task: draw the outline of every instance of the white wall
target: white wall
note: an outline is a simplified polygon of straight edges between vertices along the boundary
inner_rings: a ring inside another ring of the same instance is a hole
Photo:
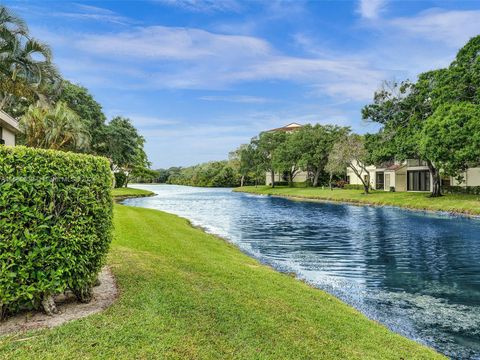
[[[2,127],[0,133],[2,134],[2,138],[5,142],[5,145],[10,146],[14,146],[15,144],[15,134],[12,132]]]

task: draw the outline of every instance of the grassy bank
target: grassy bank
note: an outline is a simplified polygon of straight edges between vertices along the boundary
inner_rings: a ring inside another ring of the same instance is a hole
[[[257,194],[281,196],[299,198],[356,203],[363,204],[396,206],[413,209],[436,211],[443,211],[475,215],[480,215],[480,196],[476,195],[466,195],[448,194],[439,198],[430,198],[428,193],[396,192],[374,191],[366,196],[361,190],[348,190],[338,189],[334,190],[318,188],[303,188],[277,187],[273,188],[266,186],[247,186],[233,190],[237,191]]]
[[[432,350],[393,333],[328,294],[310,287],[303,283],[260,264],[224,241],[194,228],[184,219],[158,211],[115,205],[115,235],[108,261],[117,279],[121,294],[116,303],[104,312],[51,330],[44,330],[0,338],[0,359],[12,359],[43,358],[48,359],[66,358],[141,359],[153,358],[166,359],[369,359],[418,359],[443,358]]]
[[[133,197],[145,197],[154,195],[154,193],[150,191],[146,190],[130,188],[116,188],[112,190],[112,194],[115,199],[123,199]]]

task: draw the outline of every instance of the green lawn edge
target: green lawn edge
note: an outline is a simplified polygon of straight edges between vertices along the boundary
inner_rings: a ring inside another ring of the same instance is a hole
[[[116,204],[114,210],[115,233],[108,261],[118,283],[120,296],[116,303],[101,313],[68,323],[57,328],[17,334],[0,338],[0,359],[26,359],[30,358],[51,359],[63,358],[108,359],[156,358],[161,359],[423,359],[445,358],[433,350],[396,334],[325,292],[314,288],[292,277],[275,271],[244,254],[234,245],[191,226],[186,219],[159,211]]]
[[[144,197],[155,196],[154,192],[153,192],[146,190],[140,189],[130,188],[126,187],[128,188],[116,188],[112,189],[112,195],[115,201],[120,201],[124,199],[131,198],[140,197]]]
[[[280,186],[273,188],[266,186],[247,186],[233,189],[233,191],[253,194],[279,196],[295,199],[339,202],[362,205],[385,206],[393,206],[413,210],[427,211],[446,212],[454,214],[476,216],[480,215],[480,195],[453,194],[447,194],[438,198],[431,198],[428,193],[412,192],[395,192],[373,191],[369,194],[364,194],[362,190],[339,189],[331,190],[327,188],[300,188]]]

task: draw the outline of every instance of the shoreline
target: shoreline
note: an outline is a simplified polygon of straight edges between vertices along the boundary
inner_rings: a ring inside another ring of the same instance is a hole
[[[353,311],[357,312],[369,320],[380,325],[388,331],[393,333],[401,337],[409,340],[433,350],[441,355],[445,356],[436,349],[429,343],[418,338],[413,338],[392,329],[385,324],[374,318],[373,318],[343,299],[325,289],[315,285],[311,282],[303,278],[297,273],[293,271],[283,271],[272,264],[263,261],[247,250],[243,249],[228,238],[217,234],[209,230],[204,226],[195,224],[189,219],[166,211],[140,207],[139,208],[156,211],[176,217],[185,221],[190,228],[200,231],[206,235],[211,236],[219,240],[227,246],[233,248],[258,263],[258,266],[264,267],[279,274],[292,278],[297,282],[304,284],[314,291],[322,293],[327,297],[331,297]],[[300,197],[290,196],[281,196],[265,194],[253,194],[256,195],[262,195],[282,198],[286,198],[292,201],[308,201],[315,202],[340,203],[337,201],[328,201],[320,199],[308,199]],[[138,196],[132,195],[126,198],[141,198],[156,195],[155,194]],[[351,205],[360,206],[370,206],[370,205],[358,203],[351,203]],[[130,207],[128,205],[121,203],[118,205]]]
[[[431,209],[419,206],[418,207],[406,205],[393,204],[371,201],[364,201],[353,199],[348,199],[342,198],[336,199],[325,197],[311,197],[298,195],[271,193],[265,193],[257,191],[242,190],[242,188],[235,188],[231,191],[235,192],[260,196],[267,196],[286,199],[293,201],[312,202],[334,204],[340,204],[356,206],[385,207],[389,207],[415,212],[441,215],[455,217],[462,217],[479,220],[480,218],[480,213],[468,211],[456,210],[449,210]],[[341,190],[332,190],[336,192]],[[366,196],[373,195],[371,194]]]

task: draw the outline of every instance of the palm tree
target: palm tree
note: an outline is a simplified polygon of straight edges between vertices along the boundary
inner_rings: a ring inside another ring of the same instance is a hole
[[[17,17],[8,10],[4,6],[0,6],[0,110],[8,105],[16,98],[23,98],[44,100],[41,94],[50,85],[59,83],[60,78],[57,70],[51,61],[52,57],[50,48],[46,45],[28,36],[28,29],[23,20]]]
[[[59,102],[53,107],[41,105],[30,106],[25,114],[20,121],[20,127],[23,132],[23,142],[26,146],[40,148],[79,152],[88,150],[90,143],[90,136],[88,130],[80,117],[63,102]]]

